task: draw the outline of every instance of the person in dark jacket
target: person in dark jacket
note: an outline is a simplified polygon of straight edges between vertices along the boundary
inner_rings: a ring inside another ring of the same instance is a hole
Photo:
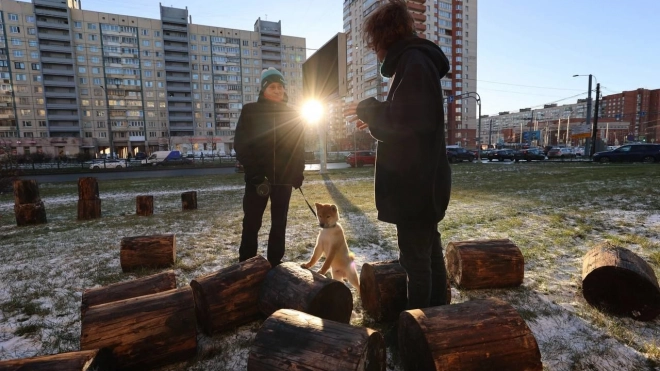
[[[432,42],[415,36],[412,16],[407,11],[406,2],[399,0],[390,0],[369,16],[364,25],[364,39],[375,52],[381,64],[380,71],[384,77],[393,78],[386,101],[382,102],[373,97],[347,106],[344,114],[361,129],[368,127],[371,134],[378,142],[375,176],[375,200],[379,220],[396,225],[398,245],[400,250],[400,264],[405,268],[408,278],[408,309],[442,305],[446,303],[446,275],[438,224],[444,217],[450,199],[451,181],[451,172],[446,154],[445,131],[442,90],[440,80],[449,71],[449,61],[440,48]]]
[[[246,184],[243,205],[244,214],[242,236],[239,251],[239,261],[244,261],[257,255],[258,245],[258,233],[261,227],[263,215],[269,199],[271,203],[271,226],[268,242],[267,258],[273,267],[280,264],[285,252],[285,237],[289,204],[293,188],[299,188],[303,183],[304,159],[304,127],[297,111],[287,105],[287,97],[285,91],[285,82],[281,73],[272,68],[263,71],[261,77],[261,90],[257,102],[246,104],[243,108],[237,124],[234,143],[237,159],[244,167]],[[270,184],[270,194],[257,193],[264,189],[264,181]]]

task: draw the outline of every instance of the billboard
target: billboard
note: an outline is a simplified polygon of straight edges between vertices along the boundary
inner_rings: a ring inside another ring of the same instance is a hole
[[[302,66],[303,72],[303,95],[305,99],[328,100],[337,97],[342,97],[346,95],[346,78],[347,56],[346,34],[342,33],[338,33],[305,61]]]
[[[523,141],[527,141],[540,140],[541,136],[541,131],[525,131],[527,132],[523,132],[523,136],[522,137]]]

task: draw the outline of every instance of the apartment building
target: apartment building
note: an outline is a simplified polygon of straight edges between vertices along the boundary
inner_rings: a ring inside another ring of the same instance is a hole
[[[458,144],[469,147],[476,147],[477,111],[476,98],[461,98],[462,93],[477,92],[477,0],[407,0],[407,6],[415,22],[415,29],[418,35],[438,44],[450,60],[451,69],[447,76],[441,80],[444,96],[452,98],[446,106],[447,144]],[[347,84],[348,96],[346,102],[358,101],[371,97],[383,100],[387,97],[389,80],[379,75],[377,58],[374,52],[365,46],[362,34],[362,26],[366,18],[385,1],[382,0],[344,0],[344,31],[347,35]],[[340,120],[334,120],[333,125],[340,125]],[[346,127],[346,132],[350,133],[354,128]]]
[[[602,116],[614,118],[619,122],[624,123],[628,126],[627,140],[636,141],[655,143],[660,141],[660,89],[651,90],[642,88],[630,91],[624,91],[620,93],[603,96],[600,109]]]
[[[69,155],[85,152],[94,155],[113,152],[123,156],[136,152],[169,149],[188,150],[212,150],[228,153],[232,150],[234,132],[243,104],[256,101],[260,88],[260,75],[263,68],[276,67],[285,75],[290,101],[295,105],[302,97],[302,65],[306,54],[305,38],[281,35],[281,23],[257,19],[253,31],[193,24],[186,8],[160,7],[160,19],[155,19],[83,10],[78,0],[34,0],[30,3],[13,0],[0,0],[1,29],[0,54],[0,148],[19,154],[40,152]]]

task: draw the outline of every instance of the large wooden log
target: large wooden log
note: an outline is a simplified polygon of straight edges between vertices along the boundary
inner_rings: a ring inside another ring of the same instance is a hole
[[[589,304],[616,315],[628,316],[641,321],[651,321],[660,314],[660,289],[655,273],[649,264],[630,250],[620,247],[605,244],[594,248],[587,253],[583,259],[582,276],[583,295]]]
[[[14,212],[17,224],[17,226],[22,226],[42,224],[48,223],[47,222],[45,207],[43,202],[40,198],[38,184],[36,180],[15,180],[13,183],[14,199]]]
[[[86,220],[97,219],[101,217],[101,202],[100,198],[95,200],[78,200],[77,207],[77,220]]]
[[[399,351],[405,371],[427,370],[484,370],[531,371],[543,369],[538,345],[533,335],[523,320],[513,307],[499,299],[491,299],[474,300],[458,304],[405,311],[400,316],[398,327],[398,335]]]
[[[524,278],[524,259],[520,250],[514,243],[507,239],[500,240],[482,240],[455,242],[450,242],[446,249],[447,274],[456,285],[464,289],[479,289],[513,287],[521,285]]]
[[[123,271],[126,272],[145,267],[148,268],[165,268],[174,265],[176,254],[176,242],[175,235],[170,234],[168,235],[154,235],[148,236],[126,237],[122,238],[120,245],[120,263]]]
[[[99,199],[99,190],[97,178],[93,177],[80,177],[78,180],[78,190],[79,200],[95,200]]]
[[[193,291],[198,322],[203,332],[208,335],[213,335],[225,330],[238,326],[259,318],[262,315],[258,306],[261,285],[271,267],[270,263],[260,255],[242,262],[231,266],[214,273],[197,278],[191,281],[190,285]]]
[[[183,361],[196,355],[197,339],[193,297],[190,286],[178,289],[109,303],[90,307],[81,322],[81,350],[105,347],[111,349],[121,370],[143,370]]]
[[[185,192],[181,194],[182,206],[183,211],[190,210],[196,210],[197,208],[197,192],[195,191],[188,191],[190,192]]]
[[[316,272],[305,269],[295,263],[287,262],[270,269],[262,285],[259,298],[259,309],[268,317],[277,310],[286,308],[301,311],[322,318],[345,323],[349,322],[353,306],[353,299],[349,288],[342,282],[328,278]]]
[[[117,370],[116,362],[110,350],[106,349],[95,349],[91,350],[64,353],[52,355],[33,357],[31,358],[0,361],[0,370],[3,371],[113,371]]]
[[[136,197],[136,215],[141,216],[149,216],[153,215],[154,199],[152,195],[141,195]]]
[[[258,332],[251,347],[247,367],[247,371],[294,370],[338,371],[353,371],[357,370],[368,371],[386,371],[386,352],[384,338],[380,333],[369,328],[357,327],[329,320],[325,320],[305,313],[289,309],[280,309],[267,319]]]
[[[153,275],[129,281],[117,283],[102,287],[85,290],[82,295],[81,314],[82,319],[90,307],[117,301],[176,289],[176,276],[174,271],[170,270]]]
[[[398,260],[368,263],[363,264],[360,275],[360,289],[362,305],[369,316],[378,322],[386,322],[393,321],[399,318],[400,313],[406,308],[407,302],[407,275],[405,269],[400,265]],[[451,304],[451,287],[447,279],[447,304]]]

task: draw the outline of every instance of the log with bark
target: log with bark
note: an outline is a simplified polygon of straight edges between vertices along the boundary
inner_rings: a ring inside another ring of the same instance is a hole
[[[17,224],[17,226],[22,226],[42,224],[47,223],[46,212],[44,204],[40,198],[38,184],[36,180],[16,180],[13,182],[14,198],[14,212]]]
[[[0,370],[5,371],[113,371],[117,370],[117,365],[111,351],[107,349],[94,349],[90,350],[63,353],[52,355],[32,357],[31,358],[0,361]]]
[[[362,267],[360,275],[360,289],[362,305],[369,316],[378,322],[387,322],[397,320],[401,312],[406,309],[407,301],[407,275],[405,269],[400,265],[398,260],[391,261],[366,263]],[[447,304],[451,304],[451,287],[447,279]]]
[[[524,278],[524,259],[520,250],[514,243],[507,239],[499,240],[482,240],[455,242],[450,242],[447,247],[445,255],[448,275],[457,286],[464,289],[479,289],[513,287],[521,285]]]
[[[187,210],[196,210],[197,208],[197,192],[195,191],[188,191],[190,192],[185,192],[181,194],[182,206],[182,210],[186,211]]]
[[[386,371],[386,350],[384,338],[379,332],[363,327],[356,327],[330,320],[326,320],[301,312],[289,309],[282,309],[277,311],[266,320],[258,332],[251,347],[247,367],[248,371],[292,370],[345,371],[361,370],[366,371]]]
[[[197,338],[193,295],[189,286],[179,289],[117,301],[90,307],[81,322],[81,349],[109,348],[117,360],[120,370],[143,370],[183,361],[195,356],[197,349]]]
[[[153,215],[154,200],[153,196],[149,195],[141,195],[136,197],[136,215],[141,216],[149,216]]]
[[[170,290],[176,289],[176,276],[174,271],[170,270],[153,275],[129,281],[117,283],[102,287],[85,290],[82,295],[81,314],[81,318],[84,318],[86,312],[90,307],[130,298],[153,294]]]
[[[208,335],[213,335],[257,319],[262,316],[258,306],[259,296],[261,286],[272,265],[262,256],[257,256],[245,261],[220,270],[214,273],[197,278],[191,281],[190,285],[193,291],[198,322],[203,332]]]
[[[165,268],[173,265],[176,257],[176,242],[175,235],[171,234],[167,235],[157,235],[130,237],[123,237],[120,244],[120,263],[123,271],[126,272],[141,268]]]
[[[101,201],[99,195],[99,191],[97,178],[93,177],[82,177],[78,179],[78,192],[79,198],[77,206],[77,220],[87,220],[96,219],[101,217]]]
[[[428,370],[478,370],[539,371],[543,369],[540,352],[536,340],[524,321],[512,306],[499,299],[490,298],[449,305],[404,311],[400,317],[398,327],[398,336],[399,352],[406,371]]]
[[[608,244],[595,247],[583,257],[582,282],[583,294],[588,303],[593,306],[619,316],[628,316],[641,321],[651,321],[660,314],[660,289],[656,276],[652,267],[640,257],[628,249]]]
[[[345,323],[349,322],[353,306],[353,299],[349,288],[342,282],[328,278],[316,272],[303,268],[297,263],[287,262],[271,269],[266,276],[261,288],[259,299],[259,308],[264,315],[269,316],[279,309],[292,309],[304,312],[322,318]]]

